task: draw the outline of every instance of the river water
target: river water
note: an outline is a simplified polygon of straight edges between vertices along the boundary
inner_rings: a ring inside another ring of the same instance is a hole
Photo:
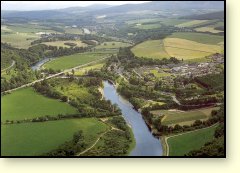
[[[104,88],[103,93],[106,100],[110,100],[112,104],[117,104],[118,106],[121,110],[125,120],[132,128],[134,136],[136,141],[136,145],[135,147],[130,154],[132,156],[162,156],[162,148],[161,141],[153,136],[149,130],[144,120],[143,119],[141,114],[135,110],[131,104],[117,93],[116,89],[113,85],[106,81],[104,81]]]
[[[39,70],[43,64],[44,64],[49,61],[53,59],[54,58],[45,58],[43,59],[32,66],[31,65],[32,70]]]

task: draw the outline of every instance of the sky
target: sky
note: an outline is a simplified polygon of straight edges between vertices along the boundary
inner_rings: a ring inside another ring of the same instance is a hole
[[[149,1],[1,1],[1,10],[14,10],[23,11],[40,10],[59,9],[63,8],[79,6],[83,6],[82,7],[95,4],[104,4],[115,5],[130,4],[134,4],[147,2]]]

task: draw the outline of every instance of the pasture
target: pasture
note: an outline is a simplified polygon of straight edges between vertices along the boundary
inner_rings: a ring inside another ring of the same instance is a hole
[[[7,120],[22,120],[26,118],[29,119],[47,115],[56,116],[59,114],[76,114],[77,110],[73,107],[68,104],[54,99],[48,98],[42,95],[35,92],[33,88],[25,88],[13,92],[4,96],[1,97],[1,122],[3,122]]]
[[[90,70],[97,70],[101,69],[104,65],[104,63],[100,63],[96,64],[84,67],[78,70],[75,70],[75,71],[74,75],[79,76],[85,75],[84,74],[84,73]]]
[[[181,59],[183,58],[184,60],[188,59],[201,58],[210,55],[214,53],[220,53],[222,48],[218,45],[212,45],[199,43],[197,42],[184,39],[174,38],[167,38],[165,39],[164,40],[164,46],[167,53],[172,57],[180,58]]]
[[[164,48],[163,41],[161,40],[147,40],[149,41],[145,41],[133,47],[131,50],[136,56],[141,57],[151,58],[155,59],[168,58],[169,56],[165,50]]]
[[[145,30],[152,29],[160,28],[162,25],[159,23],[149,24],[145,23],[147,24],[143,23],[145,24],[137,24],[133,27],[136,28]]]
[[[171,73],[167,73],[163,72],[159,73],[161,72],[158,72],[158,70],[150,70],[150,73],[154,74],[155,77],[160,78],[168,76],[171,76]]]
[[[193,150],[199,149],[206,143],[211,141],[214,137],[214,133],[217,126],[218,125],[216,125],[208,128],[196,130],[196,131],[191,132],[177,136],[173,137],[170,137],[167,141],[167,142],[169,146],[169,156],[183,156],[189,152]]]
[[[162,121],[161,121],[163,125],[174,126],[175,124],[184,125],[188,125],[192,124],[195,120],[204,120],[211,116],[211,111],[213,110],[217,110],[220,108],[218,107],[212,107],[208,108],[205,108],[192,110],[188,111],[174,110],[162,110],[150,111],[155,115],[159,116],[163,116]]]
[[[63,70],[75,67],[81,65],[98,60],[99,59],[109,56],[109,54],[108,53],[100,52],[88,52],[84,53],[80,53],[67,56],[63,56],[55,59],[51,61],[46,63],[43,67],[48,69],[51,68],[55,70]]]
[[[2,156],[37,156],[55,149],[62,144],[67,141],[72,140],[73,134],[77,131],[82,130],[84,135],[84,139],[88,147],[90,146],[97,140],[98,136],[109,128],[108,126],[94,118],[84,118],[80,119],[62,120],[56,121],[52,121],[41,123],[29,123],[21,124],[5,125],[1,125],[1,137],[2,135],[1,146]]]

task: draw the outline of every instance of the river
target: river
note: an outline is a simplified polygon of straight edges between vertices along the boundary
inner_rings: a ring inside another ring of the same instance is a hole
[[[53,59],[54,58],[45,58],[43,59],[31,66],[32,70],[39,70],[40,69],[42,65],[49,61]]]
[[[112,104],[117,104],[118,106],[121,110],[125,120],[132,128],[134,136],[136,141],[136,145],[135,147],[130,154],[130,156],[162,156],[162,148],[161,141],[153,136],[149,130],[144,120],[143,119],[141,114],[135,110],[131,104],[117,93],[116,89],[113,85],[106,81],[104,81],[104,86],[103,93],[106,100],[110,100]]]

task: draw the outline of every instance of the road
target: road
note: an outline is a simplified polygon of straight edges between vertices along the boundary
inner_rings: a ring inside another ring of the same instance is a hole
[[[67,69],[63,71],[49,76],[38,80],[36,80],[30,83],[22,85],[22,86],[9,90],[2,92],[1,93],[1,94],[9,92],[15,91],[22,88],[30,86],[34,84],[42,81],[48,79],[53,78],[60,75],[65,73],[68,72],[72,72],[70,71],[75,70],[77,69],[91,64],[94,63],[101,61],[110,57],[104,57],[106,58],[102,58],[98,60],[97,60],[81,65],[68,69]]]
[[[13,60],[11,65],[8,67],[0,71],[2,72],[7,70],[11,68],[15,65],[16,62]]]
[[[201,130],[210,128],[218,124],[219,123],[216,123],[208,127],[195,130],[183,133],[170,136],[164,138],[166,146],[166,156],[169,156],[169,146],[167,142],[167,140],[173,137],[179,136],[190,133],[195,132]]]

